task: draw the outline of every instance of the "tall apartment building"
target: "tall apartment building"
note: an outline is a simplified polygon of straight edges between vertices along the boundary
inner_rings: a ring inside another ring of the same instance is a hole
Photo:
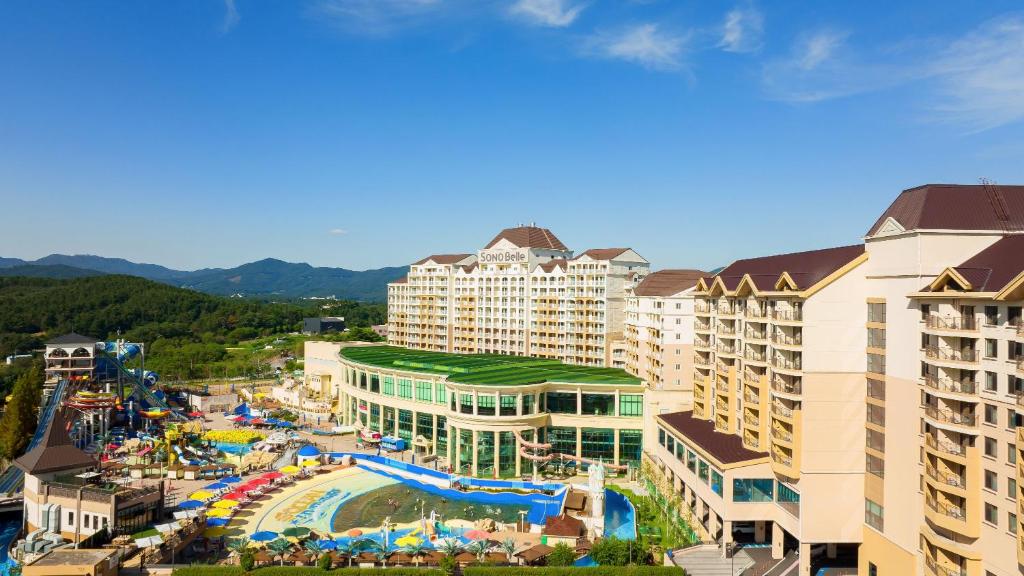
[[[649,270],[649,262],[629,248],[590,249],[577,256],[548,230],[529,225],[505,229],[476,254],[432,255],[411,265],[408,277],[388,285],[388,344],[411,348],[456,353],[485,353],[538,356],[581,365],[607,366],[612,364],[612,342],[622,342],[625,313],[625,288]]]
[[[693,410],[657,416],[657,442],[648,450],[664,489],[677,493],[701,536],[727,544],[738,527],[757,541],[771,541],[773,556],[798,549],[801,574],[809,575],[816,558],[856,554],[861,575],[981,576],[1019,574],[1024,551],[1017,501],[1022,479],[1019,466],[1022,372],[1021,308],[1024,298],[1024,187],[930,185],[904,191],[876,222],[859,245],[737,261],[713,277],[700,280],[696,289]]]
[[[630,373],[643,379],[648,389],[645,399],[650,414],[679,410],[692,405],[693,391],[694,291],[698,281],[707,274],[698,270],[683,270],[669,269],[650,273],[626,291],[626,311],[624,337],[624,362],[622,367]]]

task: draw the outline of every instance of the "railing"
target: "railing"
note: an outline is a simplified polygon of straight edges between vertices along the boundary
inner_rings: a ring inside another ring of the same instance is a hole
[[[1018,360],[1016,364],[1016,368],[1017,372],[1024,373],[1024,358],[1022,358]]]
[[[926,416],[934,420],[957,425],[972,426],[976,425],[976,415],[972,413],[961,414],[956,412],[948,411],[940,411],[936,406],[928,406],[925,410]]]
[[[705,303],[697,303],[695,306],[695,313],[707,314],[711,312],[712,307]]]
[[[772,389],[778,392],[793,394],[802,394],[802,383],[798,382],[790,382],[777,375],[772,378]]]
[[[728,372],[731,367],[731,366],[726,364],[723,362],[719,361],[716,365],[717,371],[723,374],[729,373]]]
[[[748,348],[744,355],[745,359],[752,361],[762,362],[766,362],[766,354],[762,352],[758,352],[754,350]]]
[[[717,351],[722,354],[737,354],[737,347],[734,345],[727,345],[720,343],[717,348]]]
[[[744,371],[744,378],[747,384],[754,385],[759,385],[761,380],[764,375],[756,373],[749,369]]]
[[[976,384],[972,381],[961,382],[946,378],[941,378],[929,375],[925,377],[925,384],[929,387],[940,391],[964,394],[974,394],[976,391]]]
[[[767,338],[766,331],[762,330],[757,330],[747,329],[744,334],[744,338],[755,340],[766,340]]]
[[[772,433],[773,437],[779,439],[792,444],[793,438],[792,432],[783,429],[779,427],[774,427]]]
[[[760,422],[760,418],[747,414],[744,417],[744,422],[751,426],[759,426]]]
[[[798,356],[792,359],[787,358],[783,356],[777,355],[772,360],[772,365],[777,368],[792,370],[801,370],[802,362],[802,357]]]
[[[972,363],[978,362],[978,356],[976,351],[970,348],[961,350],[947,349],[932,346],[925,349],[926,358],[944,361],[950,361]]]
[[[772,452],[772,459],[777,463],[788,467],[792,467],[792,457],[776,452]]]
[[[964,488],[964,480],[960,475],[949,473],[941,473],[934,467],[929,465],[925,467],[927,476],[946,485],[958,488]]]
[[[802,331],[791,336],[781,332],[776,332],[772,334],[772,342],[776,344],[794,346],[802,345]]]
[[[730,335],[736,335],[736,330],[735,326],[730,326],[721,322],[718,326],[717,331],[719,334]]]
[[[711,348],[712,346],[710,340],[707,341],[699,339],[695,339],[694,341],[694,345],[695,347],[704,348]]]
[[[1016,326],[1015,324],[1016,334],[1019,336],[1024,336],[1024,322],[1021,322],[1018,318]]]
[[[727,412],[728,410],[728,403],[724,401],[718,400],[720,401],[716,402],[716,406],[717,410]]]
[[[956,331],[975,331],[978,329],[976,320],[973,316],[961,317],[943,317],[935,315],[929,315],[926,320],[926,327],[930,329]]]
[[[928,496],[926,499],[926,505],[933,511],[958,520],[965,520],[965,516],[962,508],[951,504],[938,502],[935,498]]]
[[[776,415],[788,418],[793,418],[793,409],[787,407],[777,402],[772,404],[772,413]]]
[[[748,392],[744,395],[744,400],[747,402],[754,403],[758,403],[759,399],[758,395]]]
[[[711,331],[711,327],[710,323],[694,322],[695,330],[702,331]]]
[[[930,557],[926,556],[925,561],[927,568],[936,576],[967,576],[966,570],[962,568],[952,568],[939,565]]]
[[[925,441],[926,445],[937,451],[956,456],[964,456],[966,452],[966,448],[964,446],[950,442],[940,441],[932,435],[925,435]]]
[[[732,315],[736,314],[736,310],[735,306],[719,305],[716,312],[720,315]]]
[[[745,316],[748,318],[766,318],[768,315],[766,309],[762,309],[757,306],[748,306],[745,312]]]
[[[771,316],[774,320],[787,321],[802,321],[802,309],[792,309],[790,310],[773,310]]]

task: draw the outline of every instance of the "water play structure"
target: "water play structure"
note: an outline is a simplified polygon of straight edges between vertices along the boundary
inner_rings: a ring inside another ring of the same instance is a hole
[[[615,465],[601,462],[593,459],[557,452],[551,452],[553,445],[549,443],[526,441],[519,431],[512,431],[520,446],[519,454],[524,458],[534,463],[534,479],[540,470],[538,464],[546,464],[555,460],[572,462],[590,465],[599,465],[606,469],[624,471],[629,467],[625,465]]]

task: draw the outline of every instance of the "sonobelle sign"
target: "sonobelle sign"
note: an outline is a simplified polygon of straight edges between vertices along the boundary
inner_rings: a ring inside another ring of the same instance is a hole
[[[479,262],[483,264],[507,264],[524,263],[528,261],[528,255],[526,250],[487,250],[479,252],[478,257]]]

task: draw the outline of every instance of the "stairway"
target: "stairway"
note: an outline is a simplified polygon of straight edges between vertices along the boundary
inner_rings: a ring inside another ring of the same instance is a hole
[[[683,567],[686,571],[687,576],[739,576],[754,563],[748,554],[741,549],[737,551],[732,559],[723,558],[721,548],[717,545],[707,545],[697,546],[675,554],[672,561],[677,565]]]

